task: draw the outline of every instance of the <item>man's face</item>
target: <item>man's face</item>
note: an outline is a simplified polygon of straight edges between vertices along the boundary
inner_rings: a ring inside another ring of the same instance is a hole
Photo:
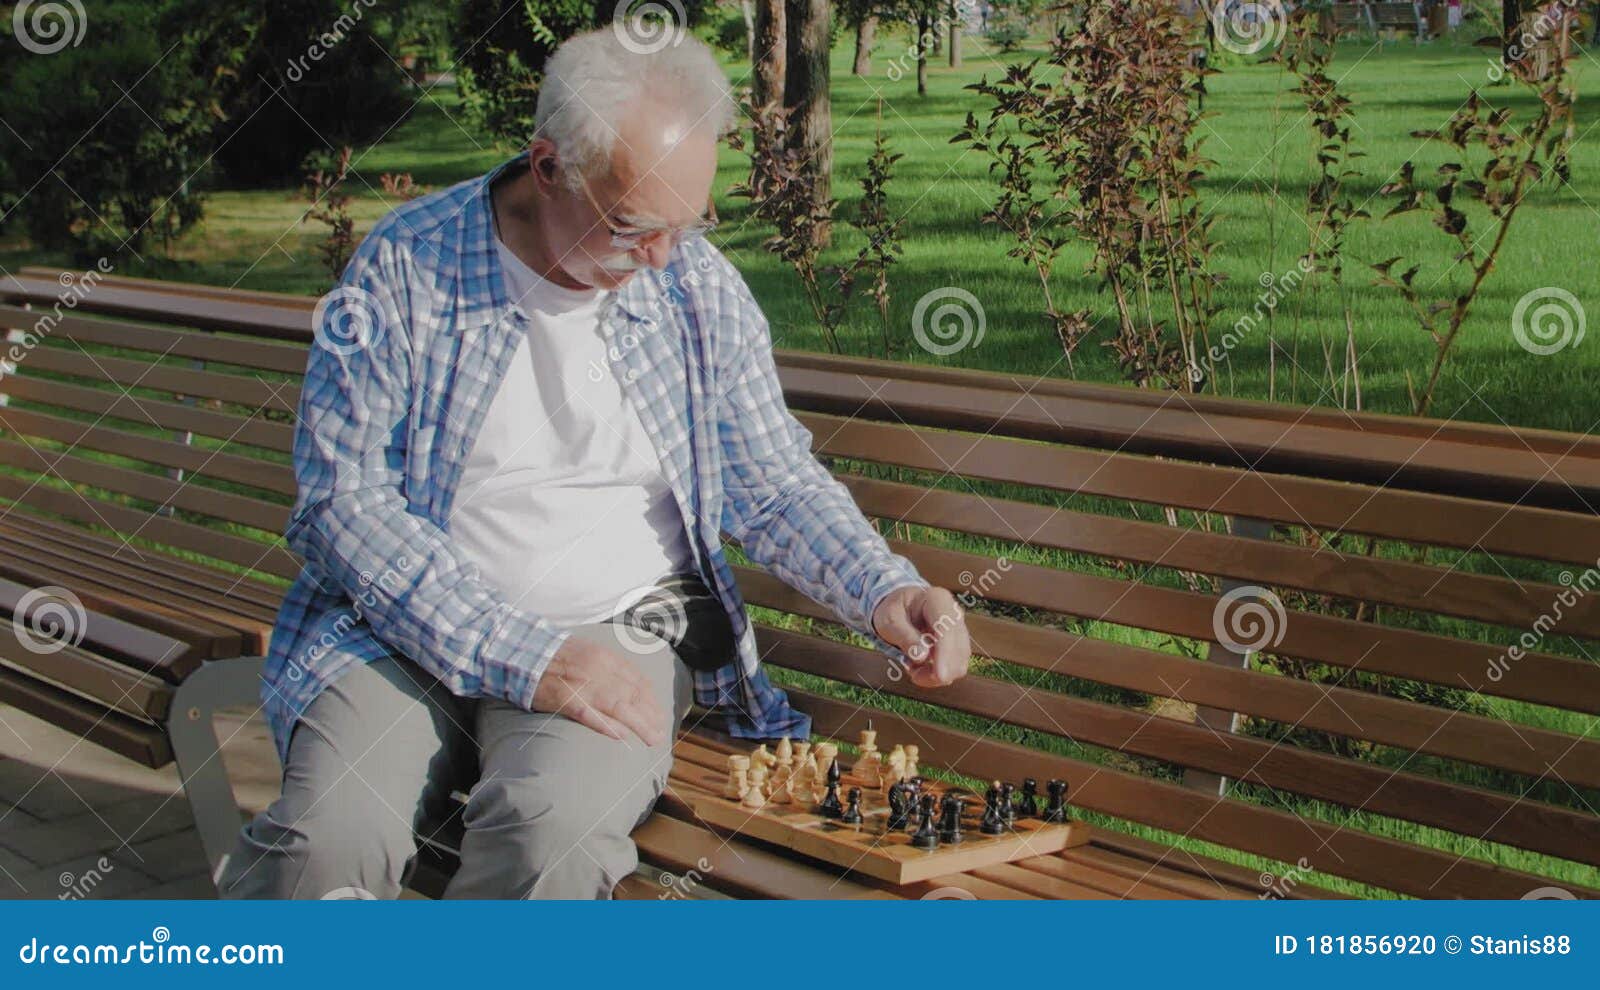
[[[656,108],[654,121],[645,112],[632,115],[619,132],[610,169],[581,180],[576,192],[562,183],[551,187],[551,225],[546,229],[561,269],[576,281],[602,289],[622,287],[641,267],[663,267],[674,245],[675,235],[704,219],[716,168],[716,141],[709,131],[670,121]]]

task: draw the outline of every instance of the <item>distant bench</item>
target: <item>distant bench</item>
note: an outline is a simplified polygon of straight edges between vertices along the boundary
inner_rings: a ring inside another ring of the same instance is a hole
[[[874,653],[843,641],[821,607],[760,570],[735,568],[748,604],[770,610],[756,626],[767,664],[808,678],[790,694],[822,733],[848,740],[870,723],[882,740],[918,741],[925,763],[978,781],[1065,778],[1074,810],[1101,816],[1090,846],[896,890],[700,824],[688,800],[716,779],[729,744],[710,732],[681,735],[669,794],[635,837],[646,865],[618,896],[915,897],[958,891],[980,897],[1326,897],[1307,877],[1315,871],[1413,897],[1595,896],[1594,886],[1553,875],[1518,849],[1569,862],[1581,877],[1600,863],[1599,667],[1545,650],[1544,636],[1600,640],[1600,597],[1583,597],[1550,625],[1561,572],[1590,574],[1600,553],[1600,442],[1577,435],[1318,409],[780,351],[785,396],[826,462],[929,579],[963,594],[981,663],[957,686],[922,692]],[[13,612],[42,587],[68,588],[86,612],[57,652],[43,652],[10,622],[0,646],[0,698],[150,767],[176,761],[212,863],[231,847],[240,821],[210,718],[219,706],[253,706],[281,587],[301,566],[280,541],[295,487],[288,458],[314,299],[108,277],[55,319],[60,273],[28,269],[0,287],[0,318],[16,339],[48,317],[48,330],[0,379],[0,566],[0,611]],[[451,828],[425,846],[410,883],[435,894],[455,864]],[[1170,845],[1178,836],[1263,857],[1266,868],[1232,866]],[[1408,822],[1455,834],[1443,848],[1394,837]],[[1282,675],[1297,668],[1338,671],[1331,684]],[[1251,642],[1250,612],[1267,617],[1270,641]],[[1554,727],[1529,724],[1533,704],[1561,714]],[[1535,628],[1539,638],[1511,660],[1505,646]],[[1268,671],[1251,652],[1262,646],[1284,662]]]

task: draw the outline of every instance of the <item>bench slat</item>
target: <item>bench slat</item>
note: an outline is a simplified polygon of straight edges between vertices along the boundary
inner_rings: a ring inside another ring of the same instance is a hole
[[[1600,545],[1600,516],[1483,501],[1133,455],[1050,445],[1032,441],[859,420],[799,411],[795,417],[813,433],[818,454],[872,461],[931,472],[1028,485],[1050,490],[1268,520],[1333,533],[1361,534],[1435,546],[1484,551],[1585,566],[1596,563],[1590,548]]]
[[[108,345],[154,353],[167,357],[181,357],[286,374],[303,375],[308,352],[303,345],[270,343],[237,336],[224,336],[143,325],[114,320],[65,316],[48,329],[48,336],[87,344]],[[0,305],[0,329],[33,330],[43,314],[39,311]]]
[[[292,453],[294,428],[290,424],[243,417],[160,400],[130,396],[107,388],[97,388],[21,375],[12,375],[0,380],[0,394],[48,406],[88,413],[101,417],[127,420],[142,428],[154,426],[162,429],[194,433],[226,442],[236,451],[239,444],[261,447],[281,453]]]
[[[151,363],[103,354],[93,354],[61,346],[41,346],[31,350],[21,365],[28,371],[43,371],[113,383],[123,386],[217,400],[253,408],[257,414],[264,410],[293,414],[296,410],[300,391],[298,383],[270,382],[254,377],[198,370],[157,363]]]
[[[248,486],[291,498],[297,493],[292,466],[227,452],[64,418],[17,407],[0,407],[0,430],[66,444],[70,447],[120,455],[163,467],[179,469],[193,474]]]
[[[1498,624],[1520,630],[1530,627],[1549,611],[1565,589],[1552,584],[1482,575],[1446,568],[1186,528],[1096,515],[1012,500],[984,497],[850,475],[837,475],[865,512],[894,522],[905,522],[1043,547],[1317,593]],[[1600,638],[1600,598],[1580,598],[1561,616],[1562,631]]]

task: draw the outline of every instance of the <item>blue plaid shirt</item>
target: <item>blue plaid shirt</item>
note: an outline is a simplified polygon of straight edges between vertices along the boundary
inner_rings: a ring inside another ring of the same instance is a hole
[[[460,696],[501,698],[529,709],[538,681],[568,632],[504,601],[456,551],[449,536],[451,509],[464,462],[529,318],[507,295],[495,244],[489,184],[524,153],[487,174],[407,203],[384,217],[359,246],[341,282],[320,306],[300,404],[294,454],[299,493],[285,536],[306,563],[280,608],[266,668],[262,700],[280,757],[286,760],[291,727],[321,690],[355,665],[394,653],[413,660]],[[811,454],[811,434],[788,413],[777,379],[767,322],[735,268],[702,237],[679,244],[665,269],[642,271],[611,297],[603,318],[610,368],[629,394],[659,456],[707,584],[718,594],[733,622],[739,648],[727,667],[695,676],[695,701],[724,715],[728,731],[747,738],[805,735],[811,724],[760,669],[755,639],[722,547],[722,531],[737,539],[749,558],[828,608],[892,658],[904,656],[872,631],[870,618],[880,599],[899,586],[928,584],[869,524],[847,492]]]

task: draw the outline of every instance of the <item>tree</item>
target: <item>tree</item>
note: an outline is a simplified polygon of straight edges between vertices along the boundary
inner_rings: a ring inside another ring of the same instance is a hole
[[[786,0],[757,0],[755,15],[755,37],[752,87],[755,106],[784,105],[784,98],[788,39],[786,25]]]
[[[820,212],[830,202],[832,165],[830,80],[829,61],[832,20],[832,3],[828,0],[787,0],[786,29],[788,44],[784,81],[783,103],[789,115],[787,137],[790,147],[802,153],[803,166],[813,175],[814,202]],[[830,239],[830,225],[823,221],[816,226],[815,235],[820,246]]]
[[[867,76],[871,71],[871,57],[880,16],[892,16],[893,0],[839,0],[837,7],[842,23],[855,31],[855,42],[852,75]]]
[[[169,0],[160,8],[161,36],[185,41],[169,58],[180,58],[189,74],[214,86],[222,122],[216,127],[216,160],[235,183],[295,183],[306,154],[341,144],[361,145],[384,134],[402,120],[413,104],[412,84],[391,59],[392,40],[379,36],[380,19],[370,8],[340,0],[238,0],[220,4],[210,0]]]
[[[75,263],[139,252],[154,235],[168,242],[201,218],[214,119],[207,79],[193,77],[185,65],[185,52],[171,50],[183,37],[166,33],[151,8],[142,3],[108,3],[95,7],[95,26],[81,41],[46,56],[2,57],[8,127],[0,129],[0,154],[18,199],[10,206],[37,248],[70,250]]]

